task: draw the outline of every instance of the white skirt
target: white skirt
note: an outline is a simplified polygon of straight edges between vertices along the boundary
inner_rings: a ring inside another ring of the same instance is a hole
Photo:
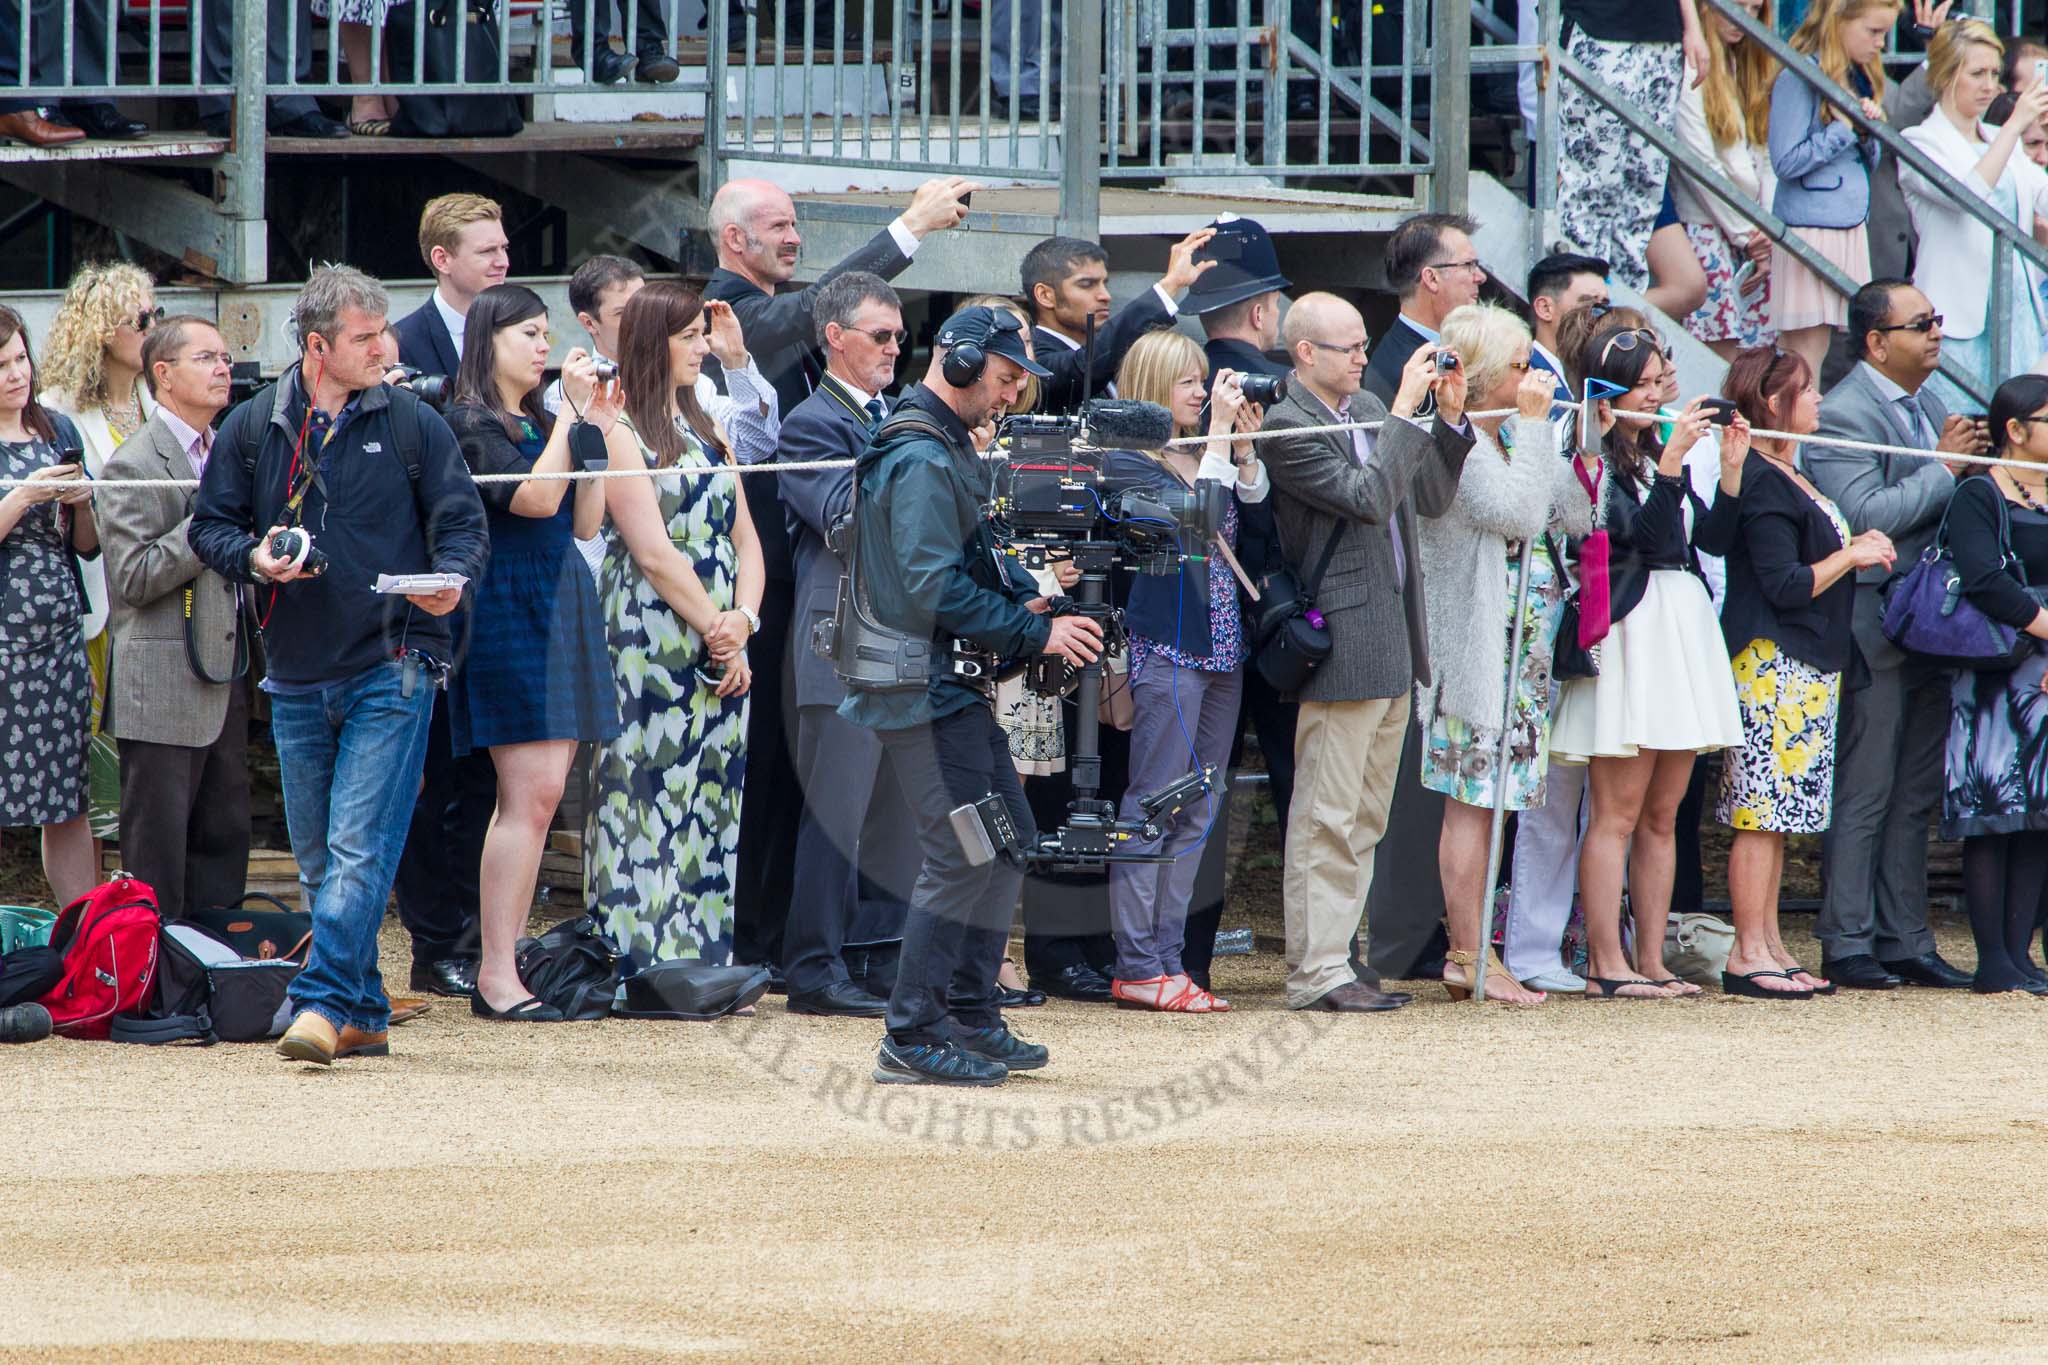
[[[1561,690],[1552,729],[1551,754],[1556,762],[1583,763],[1594,757],[1635,757],[1639,750],[1702,752],[1742,746],[1744,737],[1731,665],[1708,593],[1697,577],[1683,570],[1652,570],[1642,599],[1599,646],[1599,676],[1570,680]]]

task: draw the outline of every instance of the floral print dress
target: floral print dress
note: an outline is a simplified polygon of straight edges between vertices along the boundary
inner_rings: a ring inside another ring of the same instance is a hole
[[[54,501],[30,507],[0,543],[0,739],[0,827],[39,826],[64,822],[85,813],[88,800],[88,743],[92,722],[93,690],[82,629],[83,611],[81,587],[70,549],[70,513]],[[19,479],[61,460],[56,448],[38,438],[25,443],[0,443],[0,477]]]
[[[623,729],[599,751],[593,804],[588,820],[585,896],[593,914],[639,966],[680,958],[729,965],[733,955],[734,888],[748,708],[746,696],[723,698],[697,673],[704,642],[663,599],[637,566],[616,528],[607,524],[599,590]],[[669,534],[719,609],[730,609],[737,598],[738,553],[733,536],[740,500],[732,477],[678,476],[652,480]],[[677,467],[710,467],[714,462],[692,433]],[[650,467],[656,457],[641,446]]]

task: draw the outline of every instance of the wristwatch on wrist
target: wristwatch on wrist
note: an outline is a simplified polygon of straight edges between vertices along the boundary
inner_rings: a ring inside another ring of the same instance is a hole
[[[735,609],[748,621],[750,635],[758,633],[761,627],[760,619],[755,611],[743,605],[736,605]]]
[[[256,557],[261,542],[251,545],[247,555],[246,568],[251,579],[258,583],[269,582],[268,576],[257,566]]]

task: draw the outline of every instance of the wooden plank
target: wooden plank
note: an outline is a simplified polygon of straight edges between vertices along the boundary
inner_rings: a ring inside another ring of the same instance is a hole
[[[693,153],[704,144],[703,120],[649,118],[612,123],[533,123],[514,136],[499,138],[350,137],[345,139],[273,137],[266,143],[270,152],[278,156],[487,155],[590,152],[676,158]]]

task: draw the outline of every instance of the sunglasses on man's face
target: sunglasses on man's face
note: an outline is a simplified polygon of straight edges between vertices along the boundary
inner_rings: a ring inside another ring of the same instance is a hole
[[[1931,313],[1900,324],[1889,324],[1871,329],[1878,332],[1910,331],[1927,334],[1943,326],[1944,316],[1938,313]]]

